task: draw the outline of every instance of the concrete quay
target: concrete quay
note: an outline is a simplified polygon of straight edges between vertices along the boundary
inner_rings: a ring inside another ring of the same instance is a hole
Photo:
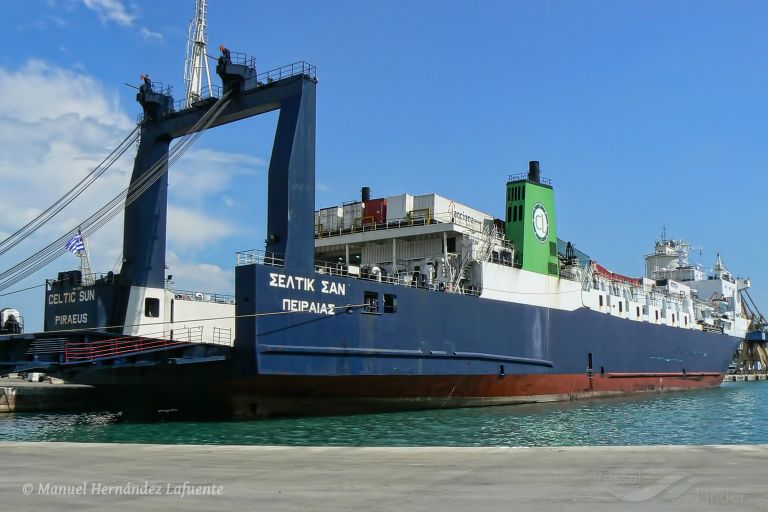
[[[29,382],[19,379],[0,378],[0,413],[19,412],[42,412],[72,410],[90,410],[97,401],[94,389],[89,386],[72,384],[41,382]]]
[[[287,511],[464,511],[535,510],[620,510],[647,511],[768,510],[768,488],[765,475],[768,445],[526,448],[382,448],[213,446],[1,442],[0,489],[3,510],[132,510],[194,511],[227,510]]]

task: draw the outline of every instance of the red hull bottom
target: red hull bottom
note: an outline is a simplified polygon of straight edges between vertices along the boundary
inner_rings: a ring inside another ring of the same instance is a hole
[[[439,408],[473,407],[576,400],[634,395],[633,394],[717,388],[723,380],[723,373],[610,374],[591,377],[585,374],[480,376],[361,376],[309,377],[266,375],[230,382],[224,393],[236,417],[258,417],[274,415],[334,414]]]

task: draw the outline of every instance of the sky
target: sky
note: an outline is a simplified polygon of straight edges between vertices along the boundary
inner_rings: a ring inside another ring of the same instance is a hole
[[[317,207],[358,199],[362,185],[372,187],[372,196],[436,193],[503,218],[506,176],[525,171],[529,160],[540,160],[542,172],[555,186],[558,234],[608,268],[626,275],[643,275],[643,259],[665,226],[668,236],[687,239],[693,246],[692,260],[710,268],[718,251],[734,275],[753,278],[752,297],[768,310],[768,270],[761,265],[768,248],[764,233],[767,154],[765,140],[768,38],[768,3],[754,1],[442,1],[394,0],[387,2],[284,0],[277,2],[208,0],[209,55],[220,45],[254,56],[260,72],[301,60],[317,65]],[[4,1],[0,27],[0,240],[23,225],[83,177],[131,131],[140,112],[133,87],[143,73],[174,88],[181,99],[187,32],[195,1],[56,0]],[[277,116],[273,113],[206,132],[169,174],[168,268],[178,288],[233,294],[235,251],[263,247],[266,221],[267,169]],[[40,232],[0,258],[0,269],[8,268],[74,227],[128,184],[133,155],[131,151],[109,173]],[[79,265],[76,256],[67,254],[7,292],[36,285],[29,291],[0,296],[0,307],[19,308],[30,331],[42,328],[44,280]],[[95,272],[112,270],[121,257],[122,217],[116,219],[88,240]]]

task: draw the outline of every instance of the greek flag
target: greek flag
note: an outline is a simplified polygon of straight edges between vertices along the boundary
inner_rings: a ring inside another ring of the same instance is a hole
[[[82,236],[79,232],[73,236],[66,244],[66,249],[74,254],[78,254],[81,251],[85,251],[85,246],[84,241]]]

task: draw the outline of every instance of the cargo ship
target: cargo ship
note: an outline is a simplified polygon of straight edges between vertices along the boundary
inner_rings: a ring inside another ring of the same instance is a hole
[[[315,414],[515,404],[718,387],[749,324],[742,312],[740,292],[750,281],[734,278],[720,261],[711,274],[688,262],[688,243],[663,237],[646,257],[646,275],[635,278],[612,272],[558,236],[553,182],[542,177],[538,161],[531,161],[525,173],[509,176],[499,194],[499,217],[434,194],[371,198],[367,187],[356,202],[315,210],[315,68],[304,62],[258,74],[251,60],[224,52],[216,69],[222,81],[221,95],[178,106],[169,93],[145,82],[136,97],[144,110],[130,190],[138,191],[125,209],[122,269],[100,276],[78,270],[62,272],[47,283],[43,332],[0,335],[0,365],[8,371],[45,371],[73,382],[92,384],[111,396],[116,408],[216,411],[241,417],[283,414]],[[167,179],[170,141],[276,109],[280,111],[269,169],[267,235],[264,247],[236,254],[234,297],[174,289],[165,262]]]

